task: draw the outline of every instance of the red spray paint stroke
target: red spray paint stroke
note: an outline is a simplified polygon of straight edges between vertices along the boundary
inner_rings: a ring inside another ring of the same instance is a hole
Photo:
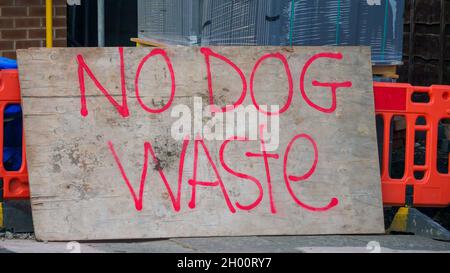
[[[336,110],[337,104],[336,92],[337,88],[348,88],[352,86],[352,81],[338,82],[324,82],[324,83],[313,80],[312,85],[314,86],[327,87],[331,87],[332,100],[332,104],[330,108],[325,108],[318,105],[311,101],[306,93],[305,88],[305,77],[310,65],[318,59],[323,58],[328,58],[340,60],[344,57],[341,53],[333,53],[325,52],[323,53],[319,53],[311,57],[306,63],[301,73],[300,80],[300,88],[302,96],[309,106],[313,107],[315,109],[325,113],[332,113]]]
[[[158,160],[152,148],[151,143],[147,142],[144,143],[144,160],[140,183],[139,190],[139,196],[136,195],[135,191],[128,178],[117,154],[111,141],[109,141],[108,144],[110,151],[111,151],[120,171],[121,174],[133,198],[135,205],[136,211],[141,211],[143,207],[143,195],[148,168],[149,152],[153,159],[155,164],[158,164]],[[173,207],[176,212],[180,211],[181,203],[181,191],[182,177],[186,152],[189,144],[189,139],[186,137],[183,142],[182,152],[181,152],[179,169],[178,182],[178,187],[177,196],[176,199],[171,188],[165,176],[164,172],[160,169],[158,169],[158,172],[163,181],[171,199]]]
[[[247,90],[247,85],[246,78],[244,74],[240,68],[230,60],[224,56],[212,51],[210,48],[203,48],[199,49],[203,55],[204,54],[207,67],[208,88],[209,92],[210,104],[210,112],[214,113],[217,112],[226,112],[231,111],[238,107],[238,106],[242,104],[246,96]],[[212,84],[212,77],[210,57],[212,56],[223,61],[232,67],[239,75],[241,79],[242,83],[242,90],[240,98],[231,106],[227,106],[220,108],[214,107],[214,94]]]
[[[231,202],[222,180],[215,164],[214,163],[206,146],[204,143],[203,139],[198,139],[197,136],[195,140],[194,151],[193,174],[193,178],[189,180],[189,183],[192,187],[191,199],[189,203],[189,207],[194,210],[196,203],[196,189],[197,185],[203,186],[207,186],[211,187],[220,186],[229,210],[233,213],[237,212],[236,211]],[[218,180],[214,182],[210,182],[200,181],[197,180],[198,153],[198,145],[201,144],[209,162],[213,169],[216,176]]]
[[[83,117],[87,117],[88,113],[86,98],[86,91],[84,73],[85,71],[97,87],[105,96],[109,101],[117,110],[122,117],[126,117],[130,116],[127,101],[125,78],[124,59],[123,48],[121,47],[119,48],[120,62],[121,83],[122,89],[122,105],[118,104],[108,92],[101,84],[97,79],[89,67],[84,60],[83,56],[80,54],[77,55],[78,69],[78,75],[81,97],[81,108],[80,112]]]
[[[170,186],[168,182],[162,169],[158,167],[158,172],[165,185],[166,189],[167,189],[172,202],[174,208],[176,212],[180,211],[181,203],[181,188],[183,175],[184,165],[187,148],[189,144],[189,136],[186,136],[183,141],[182,151],[181,154],[179,166],[178,177],[178,182],[177,195],[176,200]],[[155,165],[159,165],[159,161],[155,154],[153,149],[150,143],[149,144],[149,149],[153,159]]]
[[[139,190],[139,196],[138,198],[126,174],[119,158],[117,154],[111,141],[109,141],[108,144],[109,148],[112,153],[121,173],[122,176],[125,181],[128,188],[133,198],[135,205],[135,207],[137,211],[141,211],[143,206],[143,195],[145,182],[147,174],[149,149],[147,148],[148,144],[149,143],[144,143],[144,161],[143,166],[140,183]]]
[[[276,210],[275,203],[273,199],[272,188],[270,170],[268,159],[271,158],[275,159],[279,159],[279,154],[271,154],[267,153],[265,145],[265,141],[263,133],[264,129],[266,125],[262,124],[260,126],[260,134],[261,142],[262,154],[259,154],[247,152],[246,155],[248,157],[262,157],[264,158],[264,162],[267,180],[268,185],[269,197],[270,201],[271,211],[274,215],[277,211]]]
[[[314,207],[306,204],[299,200],[296,196],[290,184],[290,180],[297,182],[302,181],[307,179],[314,173],[318,163],[318,148],[316,143],[312,137],[306,134],[299,134],[292,139],[286,148],[286,152],[284,157],[283,168],[284,179],[288,190],[290,194],[296,203],[300,206],[308,210],[313,211],[325,211],[330,209],[338,204],[338,198],[333,197],[328,205],[324,207]],[[311,142],[313,146],[314,150],[314,160],[313,164],[311,168],[308,172],[301,176],[288,176],[287,171],[287,164],[290,151],[292,147],[296,140],[301,139],[299,138],[304,138]]]
[[[157,48],[151,51],[147,56],[143,58],[138,67],[135,80],[135,89],[136,97],[139,103],[143,109],[150,113],[155,113],[153,114],[161,113],[167,110],[171,105],[175,96],[176,87],[174,70],[170,59],[167,54],[165,50]],[[171,93],[170,98],[166,105],[160,109],[154,109],[147,106],[143,101],[140,96],[139,91],[139,78],[144,65],[147,61],[155,55],[161,55],[164,59],[168,67],[171,79]]]
[[[258,111],[269,116],[274,115],[278,115],[283,113],[288,110],[292,102],[293,94],[293,81],[291,71],[287,60],[283,54],[277,53],[270,53],[263,56],[259,59],[255,65],[251,74],[250,85],[250,90],[251,98],[255,107],[256,107]],[[275,58],[279,59],[283,63],[287,76],[289,87],[288,98],[284,106],[279,111],[275,112],[267,112],[261,109],[259,105],[256,100],[253,88],[254,80],[255,75],[257,70],[264,60],[270,58]]]
[[[242,205],[238,202],[235,203],[238,208],[242,210],[251,210],[258,206],[262,200],[263,196],[263,189],[261,184],[260,181],[253,177],[249,175],[232,170],[225,162],[224,156],[225,150],[228,144],[232,141],[246,141],[244,142],[250,141],[246,138],[238,137],[237,136],[233,136],[225,141],[221,146],[219,156],[220,154],[220,161],[222,166],[226,171],[235,176],[243,179],[253,181],[251,182],[255,183],[259,190],[259,195],[257,199],[252,203],[248,205]]]

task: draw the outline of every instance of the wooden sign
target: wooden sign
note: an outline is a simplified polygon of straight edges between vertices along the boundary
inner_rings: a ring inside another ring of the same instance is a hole
[[[37,239],[44,240],[84,240],[208,236],[384,233],[369,47],[172,47],[167,49],[155,48],[89,48],[31,49],[18,51],[33,217]]]

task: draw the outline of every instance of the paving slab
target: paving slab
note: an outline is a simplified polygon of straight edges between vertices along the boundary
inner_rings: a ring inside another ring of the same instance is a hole
[[[265,239],[264,237],[253,236],[251,237],[224,237],[202,238],[189,238],[171,239],[175,241],[190,247],[198,252],[203,252],[226,253],[233,252],[250,253],[273,252],[277,253],[282,252],[300,252],[286,244],[282,244]]]
[[[122,253],[131,253],[135,252],[152,253],[189,253],[196,252],[191,246],[182,244],[172,240],[151,240],[149,241],[121,242],[101,243],[96,243],[82,244],[82,246],[87,245],[103,252]]]
[[[446,242],[432,239],[426,237],[411,235],[402,235],[380,236],[375,235],[369,236],[361,236],[357,235],[355,236],[351,236],[352,239],[358,240],[366,244],[371,241],[375,241],[379,242],[382,247],[385,247],[398,250],[407,250],[430,251],[450,251],[450,242]]]
[[[74,251],[78,253],[77,248],[78,244],[63,242],[47,242],[49,243],[34,241],[36,240],[7,240],[3,241],[0,241],[0,253],[63,253],[70,253]],[[86,253],[101,253],[102,251],[87,245],[80,244],[82,251]]]
[[[345,236],[333,235],[331,236],[278,236],[264,237],[268,240],[284,245],[285,247],[289,246],[303,251],[309,247],[313,247],[317,249],[320,247],[332,247],[336,248],[345,247],[353,247],[364,250],[367,248],[366,252],[371,250],[371,245],[375,245],[379,244],[381,248],[403,251],[411,250],[418,251],[450,251],[450,243],[448,242],[439,241],[424,237],[412,235],[349,235]]]
[[[38,242],[34,240],[6,240],[0,241],[0,253],[69,253],[73,252],[92,253],[325,253],[392,253],[431,252],[436,253],[443,252],[450,253],[450,242],[439,241],[419,236],[409,235],[369,235],[347,236],[333,235],[331,236],[265,236],[231,237],[187,238],[178,238],[159,240],[133,241],[87,242],[46,242]]]

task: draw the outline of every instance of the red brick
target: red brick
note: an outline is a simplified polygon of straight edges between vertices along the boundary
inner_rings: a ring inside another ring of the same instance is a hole
[[[41,47],[42,45],[42,41],[40,40],[24,40],[22,41],[16,41],[16,49],[26,49],[32,47]]]
[[[67,43],[66,39],[63,39],[59,40],[54,40],[53,42],[53,46],[56,47],[67,47]]]
[[[42,6],[43,4],[43,0],[15,0],[15,6]]]
[[[9,18],[5,19],[0,19],[0,29],[11,28],[15,27],[14,26],[14,19],[12,18]]]
[[[12,17],[23,16],[27,16],[27,7],[2,7],[1,10],[1,16],[4,17]]]
[[[67,1],[65,0],[53,0],[53,5],[56,6],[66,6]]]
[[[5,51],[1,53],[3,57],[10,58],[10,59],[14,59],[18,58],[16,56],[16,52],[14,51]]]
[[[8,6],[8,5],[12,6],[14,2],[14,0],[0,0],[0,6]]]
[[[45,7],[29,7],[29,11],[28,15],[32,17],[44,17],[45,15]]]
[[[1,38],[4,39],[23,39],[27,38],[27,31],[25,30],[18,30],[12,29],[14,30],[2,30],[1,33]]]
[[[66,18],[54,18],[53,21],[53,26],[56,27],[65,27],[67,26],[67,22]]]
[[[46,36],[46,30],[44,29],[31,29],[29,30],[28,31],[28,38],[32,39],[41,38],[45,38]]]
[[[63,7],[54,7],[54,16],[57,17],[66,17],[67,9],[65,6]]]
[[[18,28],[36,28],[43,27],[42,23],[40,18],[16,18],[15,21],[15,27]]]
[[[0,50],[12,50],[16,49],[14,47],[14,41],[0,41]]]
[[[56,39],[61,38],[66,39],[67,37],[67,30],[64,28],[60,29],[55,29],[55,37]]]

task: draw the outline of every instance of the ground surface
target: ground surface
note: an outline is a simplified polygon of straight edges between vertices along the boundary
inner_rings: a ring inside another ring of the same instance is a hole
[[[123,253],[132,252],[171,253],[175,252],[196,253],[213,252],[217,253],[232,252],[316,252],[354,252],[361,253],[374,251],[383,253],[402,252],[450,252],[450,242],[444,242],[413,235],[377,235],[369,236],[364,235],[360,236],[276,236],[201,238],[186,238],[163,240],[104,242],[71,243],[39,242],[28,239],[0,239],[0,253],[30,253],[54,252],[61,253],[77,252],[88,253]]]

